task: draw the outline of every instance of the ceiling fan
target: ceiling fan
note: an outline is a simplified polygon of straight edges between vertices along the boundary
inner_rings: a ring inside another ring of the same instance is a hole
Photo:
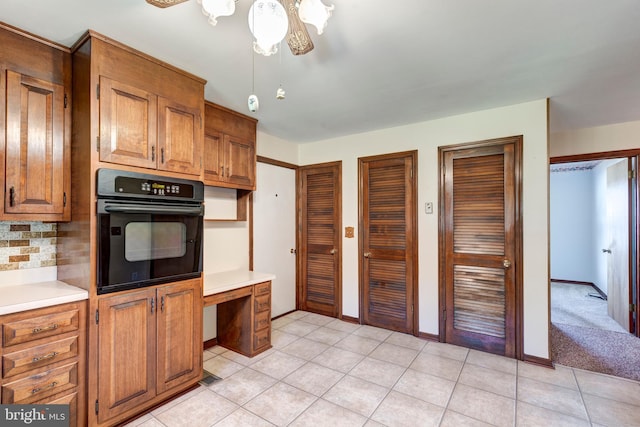
[[[278,0],[283,6],[287,12],[289,27],[285,38],[290,49],[294,55],[303,55],[313,50],[314,46],[305,25],[300,19],[298,13],[298,9],[296,5],[296,0]],[[165,8],[179,4],[188,0],[145,0],[150,4],[161,8]]]

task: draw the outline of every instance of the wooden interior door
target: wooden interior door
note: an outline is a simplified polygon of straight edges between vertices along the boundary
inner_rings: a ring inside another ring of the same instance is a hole
[[[62,214],[64,209],[64,186],[62,170],[65,166],[64,117],[64,90],[63,86],[7,70],[6,147],[6,186],[5,213]]]
[[[299,280],[297,305],[299,309],[335,317],[341,317],[341,166],[341,161],[326,164],[307,166],[298,169],[297,178],[298,209],[299,215],[298,258]]]
[[[521,152],[521,136],[440,149],[441,169],[441,284],[441,305],[442,313],[441,336],[445,342],[521,359],[518,329],[520,325],[520,246],[521,236],[519,215]]]
[[[628,159],[623,159],[607,168],[607,190],[606,194],[607,210],[607,224],[609,243],[608,251],[607,268],[608,315],[621,325],[625,330],[630,331],[633,320],[633,313],[629,308],[630,298],[629,275],[629,171]]]
[[[360,266],[360,294],[361,300],[360,319],[362,323],[408,333],[417,333],[416,319],[417,289],[417,195],[416,175],[417,153],[414,151],[359,159],[360,189],[360,233],[359,237],[361,261]]]

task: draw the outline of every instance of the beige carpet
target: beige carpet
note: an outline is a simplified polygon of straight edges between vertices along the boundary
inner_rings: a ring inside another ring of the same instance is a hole
[[[596,290],[589,286],[559,283],[552,283],[551,296],[552,319],[551,340],[552,360],[556,363],[568,366],[636,380],[640,380],[640,339],[628,333],[607,315],[607,302],[590,296]]]

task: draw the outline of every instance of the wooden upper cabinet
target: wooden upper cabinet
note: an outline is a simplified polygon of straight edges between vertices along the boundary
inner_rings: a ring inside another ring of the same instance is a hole
[[[99,154],[92,164],[94,168],[119,168],[115,165],[164,171],[181,175],[189,175],[190,179],[201,176],[204,126],[204,80],[90,30],[74,47],[74,92],[83,106],[74,109],[74,124],[78,138],[77,144],[85,144],[89,141],[97,141]]]
[[[200,175],[202,168],[201,154],[202,150],[202,136],[201,111],[196,108],[190,108],[160,96],[158,100],[159,108],[158,125],[158,138],[159,156],[158,169],[194,175]]]
[[[70,53],[23,36],[16,30],[12,32],[0,25],[0,44],[6,47],[0,54],[0,105],[0,175],[4,177],[3,196],[4,202],[0,210],[0,220],[25,220],[68,221],[70,217],[70,113],[68,107],[71,99],[66,92],[70,85]],[[27,50],[34,56],[43,56],[41,62],[35,62],[26,55]]]
[[[256,120],[252,118],[211,103],[205,102],[205,120],[203,181],[207,185],[248,190],[256,190]]]
[[[155,156],[157,127],[157,96],[147,91],[101,76],[100,81],[99,109],[100,113],[100,161],[122,164],[147,168],[156,168],[156,160]]]

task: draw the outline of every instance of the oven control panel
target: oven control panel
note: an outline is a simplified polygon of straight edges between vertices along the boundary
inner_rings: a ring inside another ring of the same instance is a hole
[[[202,202],[204,198],[204,186],[202,182],[182,179],[164,177],[155,175],[108,169],[99,169],[97,173],[97,194],[99,198],[108,197],[127,198],[155,200],[195,202]]]
[[[189,184],[144,179],[129,177],[117,176],[114,183],[115,186],[114,191],[119,194],[134,196],[138,195],[167,196],[189,198],[193,198],[193,185]]]

